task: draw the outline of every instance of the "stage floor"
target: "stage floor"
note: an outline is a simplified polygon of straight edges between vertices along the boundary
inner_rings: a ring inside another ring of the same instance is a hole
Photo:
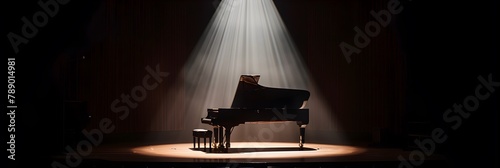
[[[304,148],[300,149],[297,143],[281,142],[236,142],[231,144],[232,146],[228,153],[210,153],[206,147],[207,152],[197,149],[193,149],[193,143],[157,144],[144,145],[120,144],[101,145],[93,149],[90,155],[84,157],[83,164],[87,166],[96,167],[176,167],[231,167],[235,164],[246,167],[265,167],[269,166],[286,167],[292,166],[313,167],[346,166],[373,167],[374,165],[391,166],[397,166],[401,163],[398,159],[399,155],[407,159],[411,152],[396,148],[371,148],[356,146],[310,143],[305,144]],[[442,166],[444,162],[444,157],[437,155],[432,155],[424,159],[426,163],[418,167],[426,167],[425,164],[430,165],[436,166],[436,160]],[[55,156],[55,158],[63,162],[67,154]],[[201,145],[203,150],[203,141]]]
[[[366,149],[349,146],[336,145],[318,144],[308,144],[302,149],[298,148],[298,143],[272,142],[265,143],[263,142],[255,143],[238,142],[230,144],[233,145],[227,153],[210,153],[208,147],[203,150],[198,148],[193,149],[193,143],[170,144],[154,145],[142,146],[131,149],[131,152],[141,155],[164,158],[171,158],[176,160],[183,159],[191,161],[201,161],[205,160],[210,162],[217,161],[223,161],[231,160],[239,162],[274,162],[278,161],[295,162],[303,162],[311,159],[324,158],[334,158],[338,156],[355,155],[366,151],[364,150]],[[201,147],[203,147],[203,143],[201,143]]]

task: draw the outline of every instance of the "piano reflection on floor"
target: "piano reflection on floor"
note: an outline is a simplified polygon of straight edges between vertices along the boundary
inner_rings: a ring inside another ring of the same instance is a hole
[[[215,152],[227,152],[230,147],[230,138],[232,130],[234,127],[247,122],[267,122],[290,121],[295,121],[299,127],[300,134],[299,141],[299,147],[302,149],[305,142],[305,128],[309,121],[309,109],[304,107],[311,94],[305,90],[274,88],[262,86],[258,84],[260,75],[241,75],[233,101],[230,108],[211,108],[207,109],[208,115],[204,118],[200,118],[202,123],[214,126],[214,143],[212,144]]]

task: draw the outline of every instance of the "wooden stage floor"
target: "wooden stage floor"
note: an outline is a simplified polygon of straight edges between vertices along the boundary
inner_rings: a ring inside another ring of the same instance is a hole
[[[281,142],[236,142],[231,144],[233,148],[227,153],[212,153],[193,148],[193,143],[155,144],[138,145],[128,144],[119,144],[103,145],[93,148],[90,154],[84,157],[79,167],[142,167],[146,168],[157,167],[373,167],[398,167],[401,163],[398,157],[401,156],[407,159],[411,152],[409,151],[396,148],[374,148],[355,146],[327,144],[309,143],[305,144],[304,149],[299,148],[297,143]],[[446,162],[444,157],[437,155],[431,155],[430,157],[426,157],[423,164],[417,167],[447,167]],[[66,156],[71,156],[71,152],[54,156],[54,159],[64,163]],[[203,141],[200,146],[203,147]]]

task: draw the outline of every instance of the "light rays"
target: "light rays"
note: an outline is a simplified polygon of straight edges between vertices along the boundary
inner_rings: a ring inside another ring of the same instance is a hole
[[[309,107],[312,128],[331,130],[333,128],[322,128],[318,122],[331,122],[331,112],[321,99],[319,91],[313,87],[313,82],[308,76],[307,69],[272,0],[222,0],[219,6],[182,71],[181,78],[177,79],[177,85],[183,85],[183,91],[171,89],[168,94],[186,95],[178,98],[185,98],[184,121],[185,129],[204,128],[199,119],[207,115],[206,108],[230,107],[234,96],[240,75],[245,74],[261,74],[259,84],[269,87],[310,90],[311,94],[309,102],[313,105]],[[267,126],[263,124],[259,126],[250,126],[239,125],[234,135],[236,141],[240,137],[248,137],[241,134],[254,134],[255,130],[259,130]],[[298,127],[290,124],[287,128],[278,133],[276,137],[285,135],[298,136]],[[172,112],[178,109],[169,108],[167,112]],[[331,135],[338,139],[338,135]]]

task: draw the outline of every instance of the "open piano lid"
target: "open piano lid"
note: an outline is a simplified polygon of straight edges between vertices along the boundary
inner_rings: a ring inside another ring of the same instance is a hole
[[[306,103],[309,98],[310,94],[307,90],[275,88],[262,86],[258,84],[259,78],[260,80],[260,75],[241,75],[240,78],[231,107],[231,108],[250,109],[273,108],[278,108],[295,109],[304,108]]]

